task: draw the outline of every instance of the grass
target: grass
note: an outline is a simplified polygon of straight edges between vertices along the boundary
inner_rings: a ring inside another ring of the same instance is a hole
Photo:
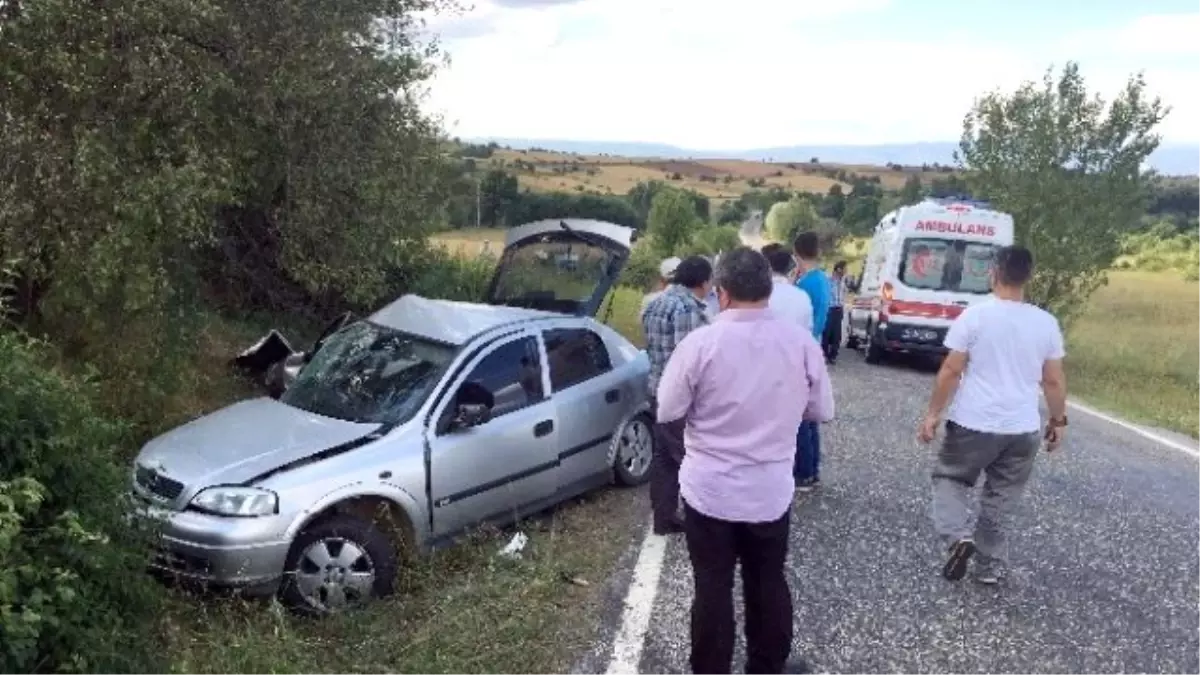
[[[1197,381],[1200,370],[1200,317],[1197,310],[1198,286],[1169,273],[1114,271],[1110,276],[1110,283],[1091,298],[1085,311],[1070,328],[1067,337],[1067,364],[1068,384],[1071,394],[1099,408],[1115,411],[1133,420],[1196,436],[1200,418],[1200,386]]]
[[[599,621],[597,590],[633,537],[641,503],[629,491],[612,488],[559,507],[555,512],[520,525],[529,538],[521,559],[512,560],[496,555],[512,533],[495,531],[476,532],[467,541],[404,566],[394,596],[347,615],[320,621],[296,619],[274,602],[216,598],[204,600],[180,593],[174,600],[162,636],[176,672],[416,672],[420,673],[529,672],[565,672],[571,668],[571,659],[586,649]]]
[[[879,176],[883,188],[899,190],[911,174],[920,175],[928,183],[938,176],[936,172],[925,172],[913,167],[897,170],[883,167],[812,164],[804,162],[781,163],[726,159],[680,159],[636,158],[498,149],[489,162],[495,164],[502,163],[517,175],[521,186],[536,191],[583,191],[604,194],[625,194],[641,181],[664,180],[685,188],[693,189],[715,201],[734,199],[755,188],[749,181],[760,180],[766,183],[757,189],[773,186],[825,195],[837,181],[824,173],[840,169],[866,177]],[[843,189],[848,192],[850,186],[842,182]]]

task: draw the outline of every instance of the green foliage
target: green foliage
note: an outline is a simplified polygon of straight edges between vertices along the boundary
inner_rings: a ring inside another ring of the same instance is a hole
[[[1121,252],[1114,265],[1115,269],[1128,269],[1151,272],[1171,271],[1181,275],[1185,280],[1196,281],[1200,272],[1200,242],[1195,231],[1185,234],[1176,234],[1174,224],[1169,220],[1162,220],[1146,231],[1124,235],[1120,248]]]
[[[696,216],[699,220],[707,222],[711,217],[709,199],[695,190],[677,188],[658,180],[640,182],[627,192],[626,198],[644,222],[649,216],[654,198],[664,189],[680,190],[692,200]]]
[[[0,337],[0,444],[0,670],[7,672],[56,671],[89,672],[161,671],[165,667],[153,637],[161,592],[143,571],[150,539],[123,520],[128,474],[123,463],[113,460],[130,441],[125,428],[93,409],[87,402],[97,394],[89,383],[68,379],[46,368],[36,347],[11,330]]]
[[[1067,321],[1083,305],[1083,301],[1106,280],[1105,273],[1120,252],[1120,238],[1134,226],[1143,211],[1147,183],[1141,167],[1160,142],[1153,130],[1168,112],[1158,99],[1148,99],[1141,75],[1132,77],[1109,105],[1089,93],[1076,63],[1068,63],[1056,80],[1048,70],[1040,86],[1029,81],[1011,94],[993,93],[981,98],[965,119],[960,154],[976,194],[988,197],[996,207],[1013,215],[1017,241],[1032,249],[1038,266],[1028,291],[1032,300]]]
[[[647,221],[647,231],[651,238],[651,242],[647,242],[662,258],[673,255],[689,242],[700,225],[694,206],[694,202],[685,191],[667,187],[659,190],[653,198]]]
[[[919,174],[910,174],[907,179],[899,195],[901,205],[908,205],[915,204],[921,201],[924,195],[924,188]]]
[[[622,273],[620,281],[620,285],[633,287],[640,290],[647,291],[653,287],[659,279],[659,266],[664,256],[658,256],[658,247],[654,246],[652,240],[644,240],[634,247]]]
[[[457,256],[439,248],[423,256],[419,265],[407,268],[410,277],[397,284],[394,295],[398,297],[401,293],[414,293],[426,297],[475,302],[481,302],[485,296],[488,285],[496,269],[497,257],[485,253],[474,257]]]
[[[771,238],[780,242],[792,242],[800,232],[816,230],[820,222],[820,217],[811,203],[796,196],[787,201],[774,204],[767,213],[764,224],[764,228]]]
[[[54,336],[70,355],[96,363],[123,391],[118,400],[140,399],[140,413],[153,420],[155,401],[178,385],[172,361],[194,347],[196,304],[203,297],[243,309],[291,310],[372,304],[386,292],[386,268],[405,262],[398,254],[421,242],[438,218],[444,187],[439,131],[411,94],[431,75],[436,49],[418,40],[417,12],[436,9],[441,0],[350,0],[334,3],[287,0],[266,5],[225,0],[156,0],[97,3],[81,0],[5,3],[0,72],[0,258],[18,261],[14,310],[21,321]]]
[[[634,209],[626,200],[616,196],[591,194],[573,194],[561,192],[542,193],[524,192],[506,217],[506,222],[511,226],[549,218],[583,218],[600,220],[638,229],[642,227],[642,221]]]
[[[742,245],[740,234],[740,228],[730,225],[711,225],[702,227],[695,232],[690,242],[682,248],[680,255],[696,255],[713,256],[721,252],[729,251]]]

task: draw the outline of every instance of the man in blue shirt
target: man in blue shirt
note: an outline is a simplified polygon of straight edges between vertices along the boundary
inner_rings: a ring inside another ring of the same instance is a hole
[[[831,300],[829,278],[819,266],[819,241],[815,232],[803,232],[794,241],[793,251],[797,266],[795,285],[809,295],[813,311],[813,335],[820,345],[825,331]],[[796,459],[793,472],[798,492],[807,492],[819,486],[820,442],[819,425],[815,422],[804,421],[798,429]]]

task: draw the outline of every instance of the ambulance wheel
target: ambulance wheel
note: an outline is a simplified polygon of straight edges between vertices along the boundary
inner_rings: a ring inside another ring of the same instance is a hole
[[[875,328],[871,327],[866,333],[866,341],[864,345],[864,354],[866,363],[874,365],[882,362],[886,355],[882,345],[878,341]]]
[[[857,337],[852,334],[847,335],[846,341],[845,348],[849,350],[857,350],[859,347],[859,341]]]

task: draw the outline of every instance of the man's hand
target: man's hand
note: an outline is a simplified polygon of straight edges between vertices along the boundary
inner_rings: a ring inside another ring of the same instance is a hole
[[[937,428],[940,422],[939,416],[930,414],[926,414],[918,429],[918,439],[923,443],[929,443],[937,436]]]
[[[1047,426],[1044,434],[1045,448],[1047,452],[1053,452],[1058,449],[1065,437],[1065,427],[1052,424]]]

